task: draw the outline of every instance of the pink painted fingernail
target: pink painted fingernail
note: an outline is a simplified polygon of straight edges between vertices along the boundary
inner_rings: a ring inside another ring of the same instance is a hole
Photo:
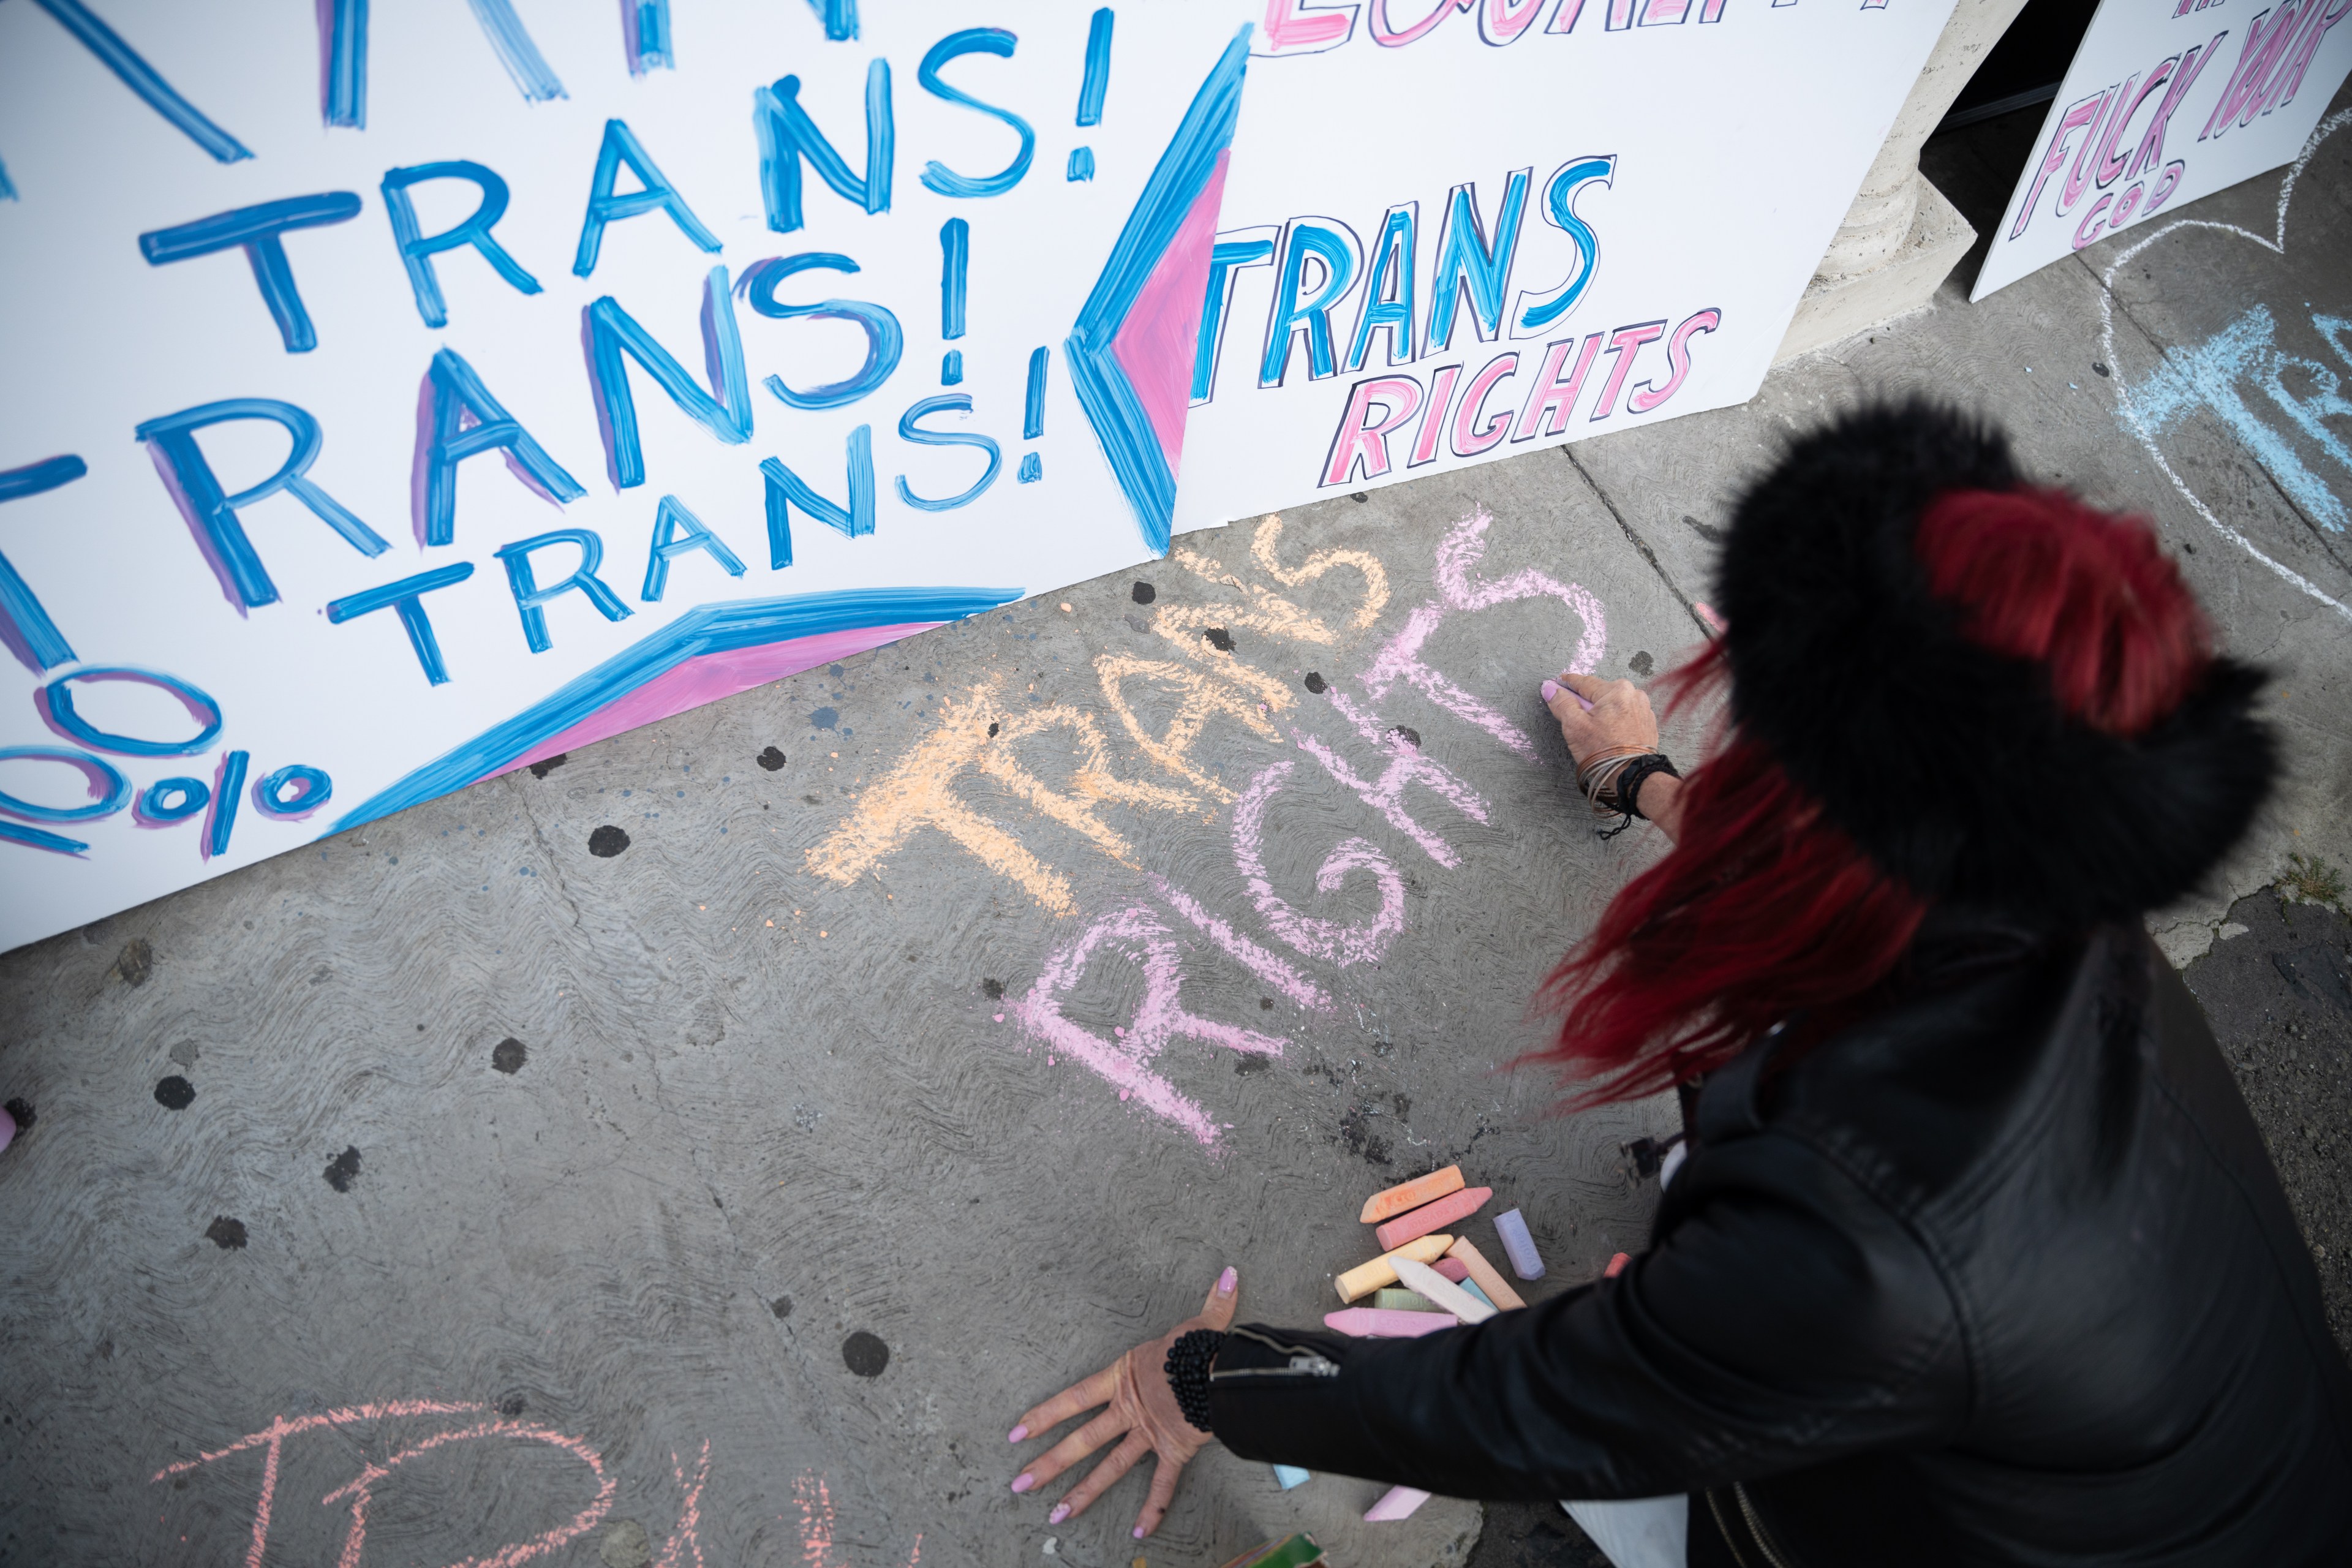
[[[1228,1266],[1222,1272],[1217,1284],[1218,1293],[1229,1295],[1233,1293],[1237,1284],[1237,1272],[1234,1267]]]
[[[1142,1540],[1146,1533],[1144,1527],[1138,1525],[1131,1531],[1132,1539]]]
[[[1560,689],[1558,683],[1554,680],[1548,679],[1541,683],[1540,690],[1542,697],[1547,703],[1556,700]]]
[[[1011,1485],[1011,1490],[1016,1494],[1024,1493],[1034,1485],[1034,1476],[1024,1473],[1017,1478]]]
[[[1049,1514],[1048,1521],[1049,1524],[1058,1524],[1069,1516],[1070,1510],[1066,1504],[1058,1504]]]
[[[1029,1436],[1029,1428],[1024,1424],[1015,1426],[1008,1435],[1008,1443],[1018,1444]]]

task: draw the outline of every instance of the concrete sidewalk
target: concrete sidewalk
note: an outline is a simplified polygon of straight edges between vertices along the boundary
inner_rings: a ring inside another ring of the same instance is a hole
[[[1616,888],[1657,851],[1648,828],[1603,843],[1589,828],[1534,687],[1589,643],[1604,675],[1652,675],[1691,649],[1727,500],[1785,434],[1869,393],[1928,390],[1997,414],[2037,473],[2158,521],[2235,651],[2268,665],[2294,766],[2286,794],[2209,894],[2158,921],[2244,1077],[2322,1262],[2339,1340],[2352,1332],[2352,1218],[2345,1205],[2346,921],[2262,892],[2288,864],[2352,866],[2352,423],[2330,393],[2352,362],[2352,125],[2294,179],[2258,179],[1967,306],[1967,262],[1929,310],[1780,370],[1752,404],[1184,538],[1176,556],[733,698],[0,958],[0,1093],[36,1113],[1,1163],[2,1561],[195,1564],[470,1560],[533,1542],[549,1562],[891,1568],[924,1563],[1128,1564],[1140,1475],[1077,1521],[1046,1524],[1053,1496],[1011,1496],[1018,1412],[1192,1309],[1222,1264],[1240,1268],[1247,1315],[1298,1321],[1334,1306],[1328,1278],[1374,1251],[1354,1214],[1368,1192],[1452,1160],[1528,1217],[1560,1290],[1640,1243],[1656,1194],[1622,1147],[1674,1123],[1664,1101],[1559,1119],[1543,1076],[1499,1069],[1543,1037],[1528,998]],[[1402,1525],[1357,1521],[1381,1488],[1329,1476],[1283,1494],[1264,1468],[1207,1454],[1145,1558],[1213,1565],[1266,1537],[1308,1528],[1350,1565],[1575,1561],[1586,1549],[1564,1520],[1437,1499]],[[1986,229],[2033,134],[2031,114],[1929,146],[1927,174]]]

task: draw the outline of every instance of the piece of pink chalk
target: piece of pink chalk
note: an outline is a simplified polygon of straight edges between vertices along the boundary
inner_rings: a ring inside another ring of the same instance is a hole
[[[1408,1487],[1397,1486],[1383,1495],[1362,1517],[1368,1522],[1393,1521],[1407,1519],[1430,1499],[1431,1493]]]
[[[1470,1276],[1466,1263],[1458,1258],[1449,1256],[1441,1258],[1431,1264],[1433,1270],[1451,1282],[1460,1284]]]
[[[1352,1337],[1417,1337],[1458,1325],[1458,1321],[1452,1313],[1372,1308],[1349,1308],[1325,1314],[1326,1327]]]
[[[1628,1267],[1632,1260],[1629,1254],[1622,1252],[1615,1253],[1604,1269],[1604,1278],[1615,1278]]]
[[[1587,711],[1591,711],[1593,703],[1572,689],[1563,687],[1554,680],[1548,679],[1541,683],[1541,694],[1548,704],[1556,700],[1557,696],[1565,690]]]
[[[1494,1194],[1491,1188],[1480,1186],[1463,1189],[1379,1226],[1375,1233],[1381,1251],[1391,1251],[1412,1240],[1444,1228],[1475,1213]]]

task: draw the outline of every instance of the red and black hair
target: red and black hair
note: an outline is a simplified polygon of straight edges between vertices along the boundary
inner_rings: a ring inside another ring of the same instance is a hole
[[[2269,788],[2274,742],[2251,710],[2261,672],[2214,655],[2206,617],[2148,522],[2022,482],[1998,432],[1948,410],[1918,404],[1862,411],[1803,439],[1741,500],[1721,567],[1726,635],[1667,681],[1675,704],[1728,684],[1729,721],[1715,750],[1685,784],[1680,841],[1616,896],[1590,936],[1550,974],[1542,995],[1562,1016],[1549,1058],[1578,1068],[1588,1105],[1648,1095],[1719,1066],[1775,1023],[1801,1016],[1814,1038],[1864,1012],[1895,972],[1930,904],[1955,900],[2061,931],[2133,915],[2186,893],[2243,832]]]

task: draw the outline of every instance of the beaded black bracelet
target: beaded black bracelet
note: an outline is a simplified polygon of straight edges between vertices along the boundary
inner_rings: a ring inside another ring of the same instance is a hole
[[[1648,819],[1639,807],[1640,790],[1649,776],[1661,773],[1679,779],[1681,775],[1672,761],[1662,752],[1652,752],[1635,758],[1622,767],[1612,782],[1609,792],[1615,809],[1622,814],[1622,820],[1614,826],[1600,834],[1602,838],[1612,838],[1629,827],[1636,818]]]
[[[1203,1432],[1212,1432],[1209,1390],[1209,1373],[1226,1339],[1223,1332],[1201,1328],[1183,1334],[1172,1342],[1166,1355],[1163,1368],[1178,1404],[1188,1424]]]

